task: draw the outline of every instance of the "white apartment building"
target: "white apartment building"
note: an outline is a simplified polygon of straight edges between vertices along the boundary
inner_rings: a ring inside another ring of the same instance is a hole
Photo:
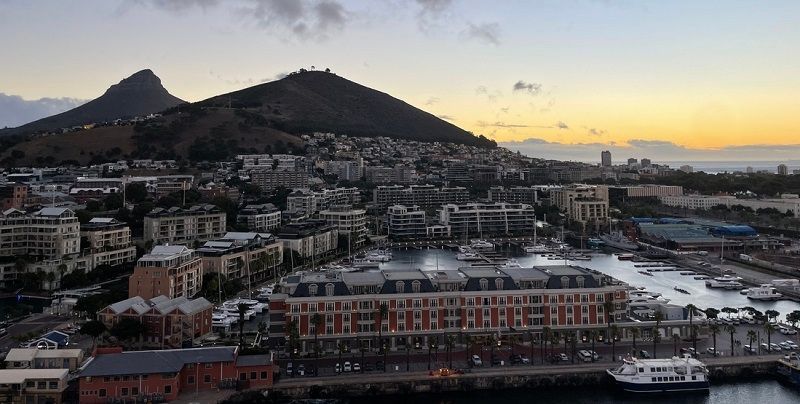
[[[440,225],[449,226],[452,234],[478,237],[488,234],[504,235],[509,234],[523,234],[532,233],[535,220],[535,216],[533,206],[526,204],[502,203],[471,203],[462,205],[450,204],[444,205],[440,211]]]
[[[607,220],[608,212],[609,190],[607,186],[602,186],[577,184],[550,190],[551,204],[556,206],[567,215],[568,220],[583,223],[587,223],[586,219],[598,221],[603,221]],[[598,207],[601,203],[605,207]],[[603,216],[594,216],[598,214]]]
[[[277,188],[282,187],[291,189],[296,188],[304,188],[308,187],[309,181],[309,177],[307,171],[279,170],[260,170],[254,171],[250,174],[252,183],[258,186],[265,191],[271,191]]]
[[[155,244],[186,244],[211,240],[223,236],[226,230],[226,214],[213,205],[196,205],[186,209],[175,207],[167,209],[157,208],[146,215],[144,219],[144,241],[151,241]]]
[[[359,159],[355,160],[340,160],[328,161],[324,168],[325,175],[336,175],[339,180],[356,181],[360,180],[364,173],[364,169],[363,160]]]
[[[201,257],[203,273],[206,274],[214,272],[223,274],[227,279],[242,279],[247,281],[256,282],[264,280],[283,263],[283,245],[272,234],[249,232],[228,232],[220,239],[207,242],[195,251]]]
[[[350,205],[334,205],[328,209],[319,212],[319,218],[326,221],[330,225],[336,226],[339,234],[348,235],[352,247],[357,248],[364,244],[366,240],[366,210],[362,209],[355,209]]]
[[[393,205],[387,209],[387,232],[389,237],[395,239],[401,239],[425,236],[427,232],[426,225],[426,215],[424,210],[420,210],[418,206]]]
[[[668,206],[685,208],[690,209],[696,209],[707,210],[714,206],[722,204],[721,199],[713,196],[693,194],[693,195],[660,196],[659,199],[661,203]]]
[[[0,213],[0,256],[34,256],[52,260],[78,254],[80,250],[80,223],[72,210],[65,208],[44,208],[32,214],[27,214],[21,210],[10,209]]]
[[[256,205],[252,204],[246,206],[240,210],[237,219],[237,223],[246,226],[249,231],[256,232],[267,232],[281,227],[281,211],[276,208],[273,204],[262,204]]]
[[[405,205],[407,206],[416,205],[423,209],[439,209],[443,205],[451,203],[454,204],[462,204],[468,202],[470,198],[468,190],[463,187],[436,187],[432,185],[413,185],[406,187],[399,185],[392,185],[388,186],[379,186],[373,190],[373,201],[376,206],[381,209],[385,209],[393,205]]]
[[[129,227],[124,223],[112,218],[93,218],[88,223],[81,225],[80,235],[88,240],[88,245],[81,245],[84,258],[77,263],[79,267],[83,266],[88,271],[102,265],[113,266],[135,261],[136,257],[136,248],[131,242],[131,232]]]
[[[614,187],[612,188],[622,189],[626,197],[636,198],[639,197],[650,197],[673,196],[678,196],[683,195],[684,191],[682,186],[657,185],[655,184],[642,184],[644,185],[619,187]]]
[[[608,201],[592,200],[583,200],[579,199],[573,201],[573,209],[572,209],[574,216],[572,219],[577,222],[584,223],[590,223],[588,222],[599,223],[606,222],[608,219],[608,214],[609,206]]]
[[[339,187],[340,188],[326,189],[319,191],[301,190],[297,190],[287,197],[287,210],[290,214],[297,215],[310,215],[320,210],[327,209],[333,205],[357,204],[361,199],[359,188],[353,187],[349,188]]]
[[[237,155],[235,159],[242,164],[242,168],[246,171],[271,169],[290,171],[303,171],[306,166],[306,158],[303,156],[284,154],[248,154],[246,155]]]
[[[303,258],[323,257],[322,256],[336,250],[338,243],[338,231],[336,226],[330,225],[326,222],[321,220],[310,220],[305,222],[288,225],[281,228],[277,236],[278,240],[282,243],[285,252],[293,251]]]

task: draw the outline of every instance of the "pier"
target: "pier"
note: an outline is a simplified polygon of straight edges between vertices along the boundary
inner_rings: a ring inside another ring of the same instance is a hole
[[[465,373],[447,376],[435,376],[426,371],[406,372],[390,371],[386,373],[348,374],[339,376],[300,378],[283,378],[277,381],[269,393],[284,398],[339,398],[359,396],[369,396],[460,391],[547,387],[561,387],[613,385],[605,371],[615,364],[599,363],[568,365],[539,365],[501,366],[490,368],[468,369]],[[775,370],[778,356],[736,356],[704,359],[712,384],[742,378],[771,376]]]

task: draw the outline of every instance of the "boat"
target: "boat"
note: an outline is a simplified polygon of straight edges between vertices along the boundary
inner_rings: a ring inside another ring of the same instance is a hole
[[[782,295],[776,291],[774,287],[770,284],[762,284],[761,286],[755,287],[749,289],[746,295],[748,299],[766,301],[772,301],[781,299]]]
[[[629,261],[633,260],[634,256],[634,254],[619,254],[617,257],[618,260],[627,261]]]
[[[777,369],[777,373],[781,376],[788,382],[796,386],[800,386],[800,356],[796,353],[792,353],[778,360]]]
[[[520,268],[522,267],[519,263],[515,258],[510,258],[503,264],[498,267],[498,268],[503,269]]]
[[[744,285],[739,282],[741,279],[740,277],[728,275],[722,275],[724,276],[717,277],[710,279],[705,282],[706,287],[713,288],[721,288],[725,289],[732,290],[744,289]]]
[[[655,292],[651,292],[644,290],[638,290],[634,291],[630,291],[629,294],[628,304],[645,303],[657,303],[666,304],[670,302],[670,299],[662,297],[660,293]]]
[[[741,290],[738,292],[742,295],[746,295],[748,294],[750,290],[749,288],[746,288]]]
[[[639,250],[639,245],[631,241],[620,232],[618,231],[613,233],[607,234],[601,234],[598,239],[602,240],[608,246],[620,249],[629,250]]]
[[[537,245],[528,246],[524,247],[524,251],[527,253],[538,254],[542,254],[551,253],[552,251],[550,248],[544,245],[540,244],[535,244]]]
[[[645,271],[638,271],[640,274],[648,276],[653,276],[653,274],[649,272]]]
[[[588,238],[587,242],[587,246],[592,249],[597,249],[605,245],[604,241],[598,238]]]
[[[237,319],[228,315],[227,313],[219,311],[213,311],[212,314],[212,327],[219,327],[228,328],[232,325],[236,323]]]
[[[482,260],[482,257],[477,253],[473,251],[465,251],[467,252],[462,252],[457,254],[456,258],[460,261],[471,261]]]
[[[591,257],[587,255],[583,254],[573,254],[571,255],[567,255],[566,259],[570,260],[585,261],[590,261]]]
[[[689,295],[691,293],[682,288],[676,286],[672,289],[674,290],[681,293]]]
[[[485,240],[473,240],[469,246],[473,251],[484,252],[494,251],[496,246],[492,243]]]
[[[374,250],[367,253],[363,259],[369,262],[387,262],[391,261],[392,257],[392,253],[387,250]]]
[[[611,376],[622,390],[637,393],[649,393],[707,391],[709,387],[708,372],[705,364],[687,354],[682,357],[673,357],[669,359],[648,359],[626,358],[621,366],[615,369],[607,369],[607,374]]]

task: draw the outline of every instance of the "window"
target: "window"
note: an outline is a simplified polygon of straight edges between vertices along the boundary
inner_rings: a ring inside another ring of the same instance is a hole
[[[128,388],[121,388],[121,396],[128,396],[128,390],[129,392]]]
[[[58,389],[58,382],[52,381],[50,382],[49,383],[49,389]]]
[[[481,290],[485,291],[488,290],[488,280],[484,278],[481,278],[479,281],[479,285]]]
[[[595,301],[599,303],[605,302],[604,301],[604,294],[596,294],[595,297]]]
[[[164,388],[164,394],[171,394],[172,390],[172,386],[170,385],[165,385]]]
[[[466,306],[475,306],[475,298],[471,297],[466,299]]]
[[[419,293],[421,289],[421,283],[418,281],[416,280],[412,282],[412,289],[413,293]]]
[[[581,312],[585,314],[588,313],[589,313],[589,306],[584,305],[582,306],[581,307]]]
[[[405,283],[402,281],[397,281],[395,285],[396,291],[396,293],[403,293],[405,288]]]
[[[504,306],[505,304],[506,306],[506,301],[507,301],[505,296],[501,296],[499,297],[498,298],[498,305]]]
[[[330,283],[325,284],[326,296],[333,296],[334,294],[335,287],[334,284]]]
[[[491,299],[487,297],[484,297],[483,300],[483,306],[490,306],[491,304]]]
[[[502,278],[496,278],[495,281],[495,286],[496,290],[503,290],[503,286],[504,282]]]
[[[335,304],[332,302],[327,302],[325,307],[325,311],[328,312],[336,311],[335,310]]]
[[[268,378],[267,372],[263,371],[260,373],[260,377],[263,381],[264,380]]]
[[[645,369],[646,368],[638,368],[638,372],[640,373],[644,373]]]
[[[257,377],[257,372],[251,372],[250,375],[250,380],[255,380]]]
[[[399,309],[403,309],[406,307],[406,303],[405,299],[401,299],[396,301],[396,307]]]
[[[430,310],[430,318],[432,319],[434,319],[438,318],[438,311],[436,310]]]
[[[247,373],[246,373],[243,372],[239,374],[239,380],[243,381],[247,380]]]
[[[551,306],[550,308],[551,314],[557,314],[558,312],[558,307],[556,306]]]
[[[523,301],[521,296],[515,296],[513,299],[513,303],[516,307],[517,306],[524,304],[521,302]]]
[[[352,309],[352,307],[351,302],[342,302],[342,311],[351,311]]]
[[[309,285],[309,295],[312,296],[316,296],[318,291],[318,285],[314,284],[310,284],[312,285]]]
[[[584,277],[582,276],[578,276],[577,278],[576,276],[576,281],[578,289],[579,288],[583,288],[584,286]]]
[[[561,282],[562,288],[569,288],[569,283],[570,285],[569,278],[566,276],[564,276],[560,278]]]
[[[204,383],[208,384],[211,383],[211,375],[206,374],[205,376],[204,374]]]
[[[422,299],[414,299],[413,302],[413,307],[416,308],[422,308]]]
[[[589,300],[589,295],[587,294],[581,294],[580,297],[582,303],[587,303]]]
[[[195,381],[194,376],[190,375],[187,380],[187,384],[189,384],[191,385],[195,383]]]
[[[656,377],[652,377],[651,380],[652,382],[656,382],[657,380],[657,378]]]
[[[432,298],[433,299],[429,299],[429,307],[433,307],[432,308],[438,307],[438,299]]]
[[[105,397],[107,395],[106,390],[107,389],[99,389],[98,392],[98,396],[101,397]]]
[[[139,395],[139,391],[138,387],[132,387],[131,390],[131,395],[133,396],[137,396]]]
[[[205,363],[205,368],[207,369],[211,369],[213,366],[213,364],[211,363]]]

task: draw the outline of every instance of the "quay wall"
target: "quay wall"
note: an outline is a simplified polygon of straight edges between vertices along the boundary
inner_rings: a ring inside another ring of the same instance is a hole
[[[344,398],[349,397],[457,392],[480,390],[491,390],[558,387],[604,386],[613,387],[613,382],[604,371],[610,364],[582,364],[584,365],[516,367],[501,369],[483,369],[455,376],[441,377],[432,376],[425,372],[366,374],[362,377],[349,376],[300,379],[284,379],[277,382],[269,392],[270,395],[290,399],[313,398]],[[746,357],[732,358],[709,359],[707,365],[712,383],[738,381],[750,378],[765,377],[774,374],[777,357]]]

